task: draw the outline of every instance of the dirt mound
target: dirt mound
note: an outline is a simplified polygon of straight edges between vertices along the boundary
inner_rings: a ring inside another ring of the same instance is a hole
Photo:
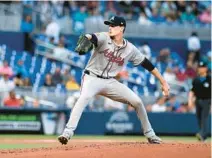
[[[211,144],[207,143],[165,143],[157,145],[157,144],[154,145],[142,142],[82,142],[76,141],[78,142],[69,142],[67,146],[58,145],[54,147],[43,148],[23,149],[0,150],[0,157],[3,158],[61,158],[59,157],[66,158],[123,158],[180,158],[190,158],[188,157],[197,158],[210,158],[210,154]]]

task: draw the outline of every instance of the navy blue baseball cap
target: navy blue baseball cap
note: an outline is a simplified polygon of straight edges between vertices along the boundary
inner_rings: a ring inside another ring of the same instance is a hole
[[[116,16],[112,16],[108,21],[104,21],[104,24],[107,25],[122,26],[126,27],[126,22],[124,18],[122,17]]]

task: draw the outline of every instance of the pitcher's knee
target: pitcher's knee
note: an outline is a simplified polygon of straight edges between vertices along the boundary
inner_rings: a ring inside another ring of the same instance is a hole
[[[81,95],[79,98],[79,100],[90,101],[92,98],[92,96],[87,95],[89,96]]]
[[[141,106],[142,102],[140,99],[137,99],[135,100],[131,103],[133,107],[136,107],[134,108]]]

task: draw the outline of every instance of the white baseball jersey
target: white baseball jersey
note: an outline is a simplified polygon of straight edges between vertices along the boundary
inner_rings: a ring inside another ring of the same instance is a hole
[[[141,64],[145,57],[133,44],[124,39],[124,43],[123,46],[119,47],[112,41],[108,34],[108,33],[103,32],[101,33],[96,33],[98,41],[97,46],[93,51],[91,55],[90,59],[86,67],[86,70],[90,71],[89,74],[86,73],[83,75],[81,87],[81,93],[79,98],[73,108],[68,122],[64,131],[65,134],[67,130],[70,137],[73,136],[75,130],[78,124],[80,118],[84,109],[88,103],[93,97],[97,95],[101,95],[122,103],[132,105],[137,113],[138,117],[142,122],[143,131],[145,136],[150,137],[155,135],[154,130],[153,130],[149,121],[147,115],[144,105],[139,96],[138,96],[129,88],[112,77],[116,76],[122,69],[124,64],[125,64],[129,61],[133,63],[135,66]],[[90,74],[91,71],[94,75]]]
[[[120,47],[115,44],[111,39],[107,32],[100,32],[102,33],[97,33],[95,34],[98,40],[97,47],[93,50],[89,61],[86,67],[86,70],[88,70],[93,73],[100,76],[107,77],[114,77],[122,70],[123,66],[123,65],[127,64],[128,61],[132,62],[134,66],[141,64],[145,57],[134,45],[125,39],[124,40],[124,45]]]

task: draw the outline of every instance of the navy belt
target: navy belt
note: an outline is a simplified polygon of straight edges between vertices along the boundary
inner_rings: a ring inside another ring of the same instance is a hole
[[[102,79],[110,79],[115,77],[105,77],[98,75],[97,75],[93,73],[88,70],[85,70],[84,73],[88,75],[94,76]]]

